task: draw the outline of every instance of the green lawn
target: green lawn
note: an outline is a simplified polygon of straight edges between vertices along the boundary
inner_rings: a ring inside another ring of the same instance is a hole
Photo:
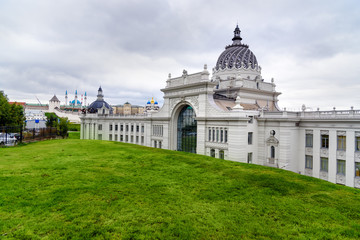
[[[176,152],[144,147],[128,144],[104,141],[67,139],[38,142],[17,147],[0,149],[0,239],[199,239],[343,239],[360,239],[360,190],[337,185],[278,169],[227,161],[188,153]]]

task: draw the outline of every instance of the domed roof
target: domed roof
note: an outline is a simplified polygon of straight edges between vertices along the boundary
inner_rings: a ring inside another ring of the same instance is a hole
[[[110,105],[106,102],[103,100],[97,100],[93,102],[89,105],[88,109],[99,109],[103,107],[104,106],[106,107],[104,108],[111,109],[112,109]]]
[[[97,100],[91,103],[87,108],[90,113],[94,113],[98,111],[98,109],[100,109],[104,107],[108,109],[109,109],[110,114],[112,114],[112,108],[108,103],[104,101],[103,96],[101,85],[98,90]]]
[[[257,68],[258,64],[256,57],[253,53],[249,48],[249,46],[241,43],[242,38],[240,36],[240,30],[238,26],[236,26],[234,33],[233,43],[230,45],[225,47],[225,51],[219,56],[215,69],[218,70],[227,68],[231,69],[232,68],[239,68],[243,67],[247,68],[250,67],[253,69]]]

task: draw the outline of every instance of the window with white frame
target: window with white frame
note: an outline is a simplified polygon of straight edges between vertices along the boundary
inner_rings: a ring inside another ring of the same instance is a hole
[[[220,150],[219,153],[219,157],[220,159],[224,159],[224,150]]]
[[[306,155],[305,158],[305,168],[308,169],[312,169],[313,167],[313,156],[309,155]]]
[[[328,158],[322,157],[320,159],[320,171],[327,172],[328,172]]]
[[[247,163],[252,163],[253,153],[251,152],[249,152],[247,158]]]
[[[339,160],[338,158],[337,163],[337,174],[345,175],[346,171],[346,161],[344,160]]]
[[[355,139],[355,151],[360,151],[360,136],[356,136]]]
[[[208,136],[208,141],[211,141],[211,129],[209,127],[209,129],[208,133],[209,131]]]
[[[313,147],[313,134],[306,134],[306,138],[305,142],[306,140],[305,146],[308,147]]]
[[[229,130],[225,129],[224,134],[224,142],[227,143],[228,141],[228,131]]]
[[[210,151],[210,155],[211,157],[215,157],[215,149],[211,149]]]
[[[253,132],[248,132],[248,145],[252,145],[253,141]]]
[[[102,124],[98,124],[98,130],[102,130]]]
[[[346,150],[346,136],[337,136],[337,150]]]
[[[355,162],[355,177],[360,177],[360,162]]]
[[[329,148],[329,136],[328,134],[325,134],[321,135],[321,148]]]

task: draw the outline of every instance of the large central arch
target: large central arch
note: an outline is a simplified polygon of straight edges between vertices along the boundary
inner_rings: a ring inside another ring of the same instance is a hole
[[[196,115],[194,110],[190,105],[187,105],[183,106],[179,114],[177,121],[177,150],[187,152],[196,153],[197,133],[197,126]]]

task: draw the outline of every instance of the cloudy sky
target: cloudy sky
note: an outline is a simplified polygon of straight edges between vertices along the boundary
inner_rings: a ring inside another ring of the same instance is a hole
[[[360,0],[320,0],[316,1],[302,0],[232,0],[175,0],[63,0],[59,1],[37,0],[0,0],[0,89],[6,93],[10,101],[37,102],[36,97],[44,104],[56,93],[63,105],[65,89],[69,92],[69,97],[73,99],[75,90],[81,95],[86,91],[90,102],[95,99],[98,87],[102,86],[106,101],[112,104],[122,104],[127,101],[133,104],[144,105],[152,96],[161,103],[163,94],[160,89],[164,87],[169,72],[173,77],[182,75],[183,68],[190,73],[201,71],[205,63],[212,68],[226,45],[230,44],[234,28],[238,22],[244,43],[249,45],[262,68],[262,76],[267,82],[273,77],[277,86],[277,91],[281,92],[279,105],[283,108],[297,110],[304,104],[311,109],[329,110],[334,106],[338,109],[360,108]]]

